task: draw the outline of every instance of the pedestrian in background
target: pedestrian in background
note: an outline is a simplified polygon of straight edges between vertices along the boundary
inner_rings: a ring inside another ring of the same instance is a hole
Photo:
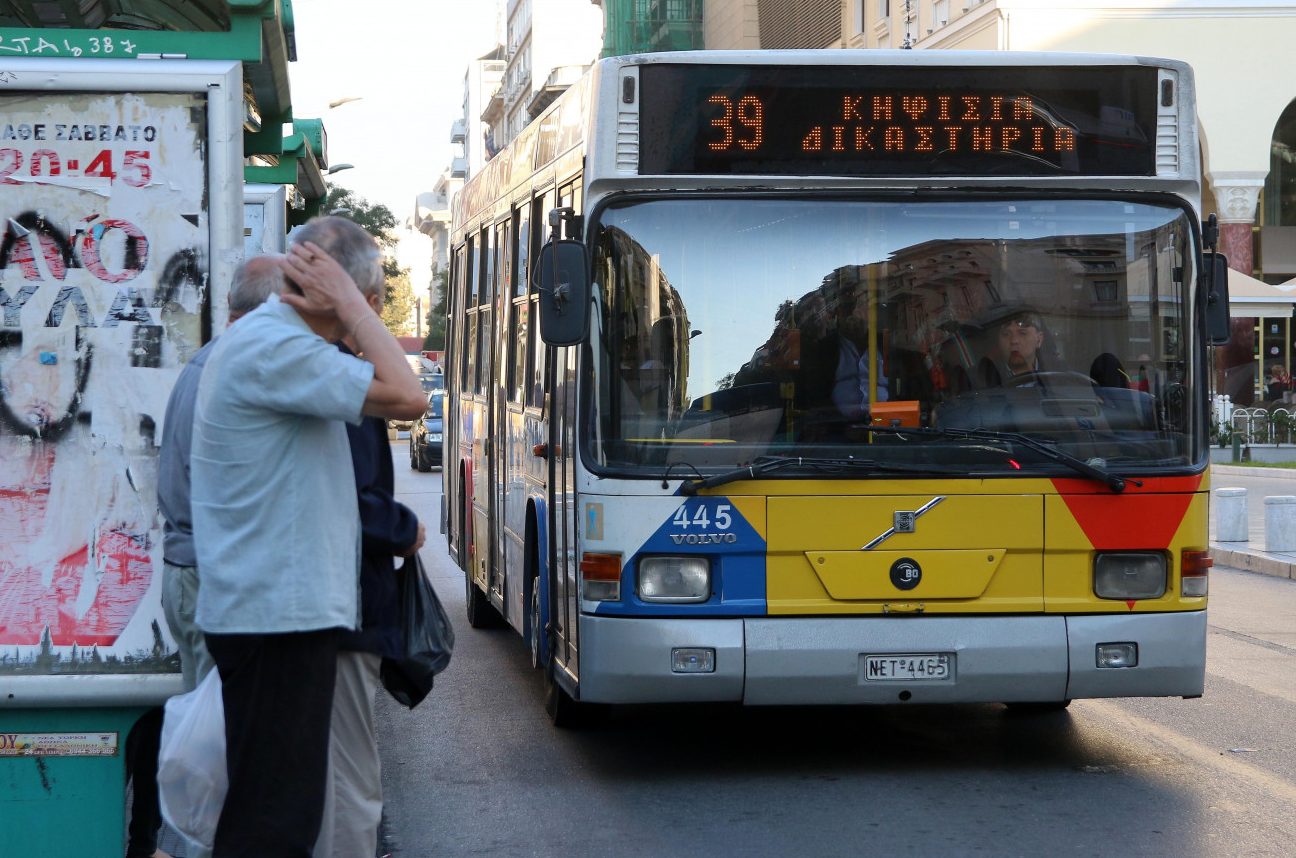
[[[213,666],[201,633],[194,621],[198,581],[191,521],[189,459],[194,400],[201,372],[216,340],[212,340],[195,353],[178,376],[167,404],[160,443],[158,489],[159,508],[163,518],[163,556],[162,601],[166,622],[179,651],[184,691],[191,691]],[[156,778],[163,710],[160,706],[144,714],[128,738],[127,747],[133,793],[126,858],[165,857],[156,847],[161,824]],[[228,297],[229,325],[262,304],[270,294],[279,292],[283,281],[280,255],[266,255],[245,261],[236,269]],[[202,851],[188,854],[188,858],[205,858]]]
[[[375,699],[380,680],[381,658],[403,655],[398,613],[399,596],[394,556],[410,557],[423,545],[426,531],[411,509],[394,499],[394,476],[386,420],[368,415],[359,426],[347,425],[359,512],[362,546],[360,576],[361,628],[342,635],[332,710],[328,783],[323,822],[315,850],[315,858],[351,858],[375,855],[383,806],[380,762],[375,730]],[[361,287],[372,311],[381,315],[385,296],[385,283],[376,280]],[[360,345],[347,336],[338,347],[346,354],[354,354]],[[314,241],[309,224],[299,238]]]
[[[285,288],[223,335],[208,359],[196,398],[191,457],[191,491],[196,560],[201,573],[196,619],[223,682],[229,788],[215,835],[214,856],[309,857],[320,830],[329,746],[329,725],[341,632],[358,627],[359,512],[344,423],[358,424],[364,414],[413,420],[424,411],[423,393],[399,345],[367,303],[348,271],[361,272],[361,284],[382,278],[380,252],[373,238],[353,222],[332,216],[317,223],[319,243],[295,240],[284,263]],[[332,343],[346,335],[354,340],[364,359],[341,353]]]
[[[193,356],[178,377],[167,404],[161,440],[158,486],[159,508],[164,518],[163,541],[164,572],[162,601],[168,626],[180,652],[184,689],[191,692],[213,666],[201,632],[194,621],[199,580],[194,549],[190,495],[190,456],[195,400],[202,371],[218,339],[213,339]],[[228,322],[231,326],[242,317],[263,304],[271,294],[278,294],[283,287],[282,254],[267,254],[246,260],[236,269],[228,299]]]

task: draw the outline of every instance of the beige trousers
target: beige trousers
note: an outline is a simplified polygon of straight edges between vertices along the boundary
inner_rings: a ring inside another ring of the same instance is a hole
[[[322,825],[314,851],[314,858],[372,858],[377,852],[378,830],[383,806],[380,763],[375,733],[375,697],[379,684],[380,657],[374,653],[340,652],[330,726],[330,754]]]

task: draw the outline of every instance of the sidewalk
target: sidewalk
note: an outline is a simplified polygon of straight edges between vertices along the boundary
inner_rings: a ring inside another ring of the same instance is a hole
[[[1215,501],[1212,497],[1211,516],[1209,527],[1210,553],[1215,565],[1222,566],[1289,579],[1296,579],[1296,552],[1268,552],[1261,549],[1264,544],[1264,517],[1249,510],[1249,542],[1219,542],[1215,540]],[[1296,494],[1296,469],[1264,468],[1216,464],[1211,466],[1213,488],[1225,487],[1228,477],[1254,477],[1290,481],[1290,494]]]

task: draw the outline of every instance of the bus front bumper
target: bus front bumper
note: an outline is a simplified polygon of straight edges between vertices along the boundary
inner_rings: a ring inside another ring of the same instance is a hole
[[[674,619],[582,616],[579,699],[605,703],[738,702],[756,705],[1017,702],[1044,702],[1086,698],[1132,696],[1199,696],[1203,690],[1206,611],[1164,614],[984,617]],[[949,676],[943,679],[873,680],[866,678],[867,655],[948,656]],[[1137,667],[1097,667],[1098,646],[1113,643],[1137,643]],[[673,650],[714,650],[714,671],[702,673],[673,672]]]

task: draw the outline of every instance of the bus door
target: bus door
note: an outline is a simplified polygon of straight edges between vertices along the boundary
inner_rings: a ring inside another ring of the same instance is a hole
[[[489,498],[490,546],[487,593],[493,601],[507,617],[505,575],[506,508],[507,456],[510,449],[506,385],[510,329],[508,318],[511,307],[509,271],[510,264],[509,241],[509,223],[495,225],[492,243],[493,265],[492,302],[496,324],[493,340],[486,415],[490,421],[488,460],[490,494]]]
[[[578,636],[579,596],[578,585],[579,549],[577,539],[578,508],[575,479],[578,378],[578,348],[567,347],[551,349],[551,376],[552,406],[550,414],[550,434],[551,538],[555,592],[551,603],[554,614],[552,622],[556,632],[554,657],[573,674],[578,674]],[[579,211],[579,180],[559,191],[558,205]],[[562,238],[579,237],[569,221],[562,225]]]
[[[491,242],[493,227],[488,225],[479,232],[479,259],[477,305],[469,358],[471,364],[469,372],[473,385],[471,407],[471,436],[470,440],[472,509],[471,540],[472,576],[484,590],[488,592],[493,563],[491,510],[493,493],[490,465],[490,403],[492,387],[492,367],[494,335],[495,259]]]
[[[576,541],[575,454],[576,386],[576,350],[572,348],[555,348],[550,351],[551,397],[549,456],[550,463],[549,482],[551,489],[550,518],[550,549],[552,577],[551,624],[555,632],[554,658],[576,674],[577,617],[579,609],[577,584],[578,550]]]
[[[446,321],[444,350],[442,362],[445,383],[443,432],[441,532],[445,534],[454,555],[463,567],[467,562],[463,545],[459,545],[458,517],[464,513],[461,507],[456,514],[453,505],[458,496],[458,464],[460,460],[458,407],[460,390],[459,375],[450,359],[450,355],[461,356],[463,347],[460,338],[463,296],[467,250],[464,244],[451,253],[449,276],[445,279],[446,306],[449,310]]]

